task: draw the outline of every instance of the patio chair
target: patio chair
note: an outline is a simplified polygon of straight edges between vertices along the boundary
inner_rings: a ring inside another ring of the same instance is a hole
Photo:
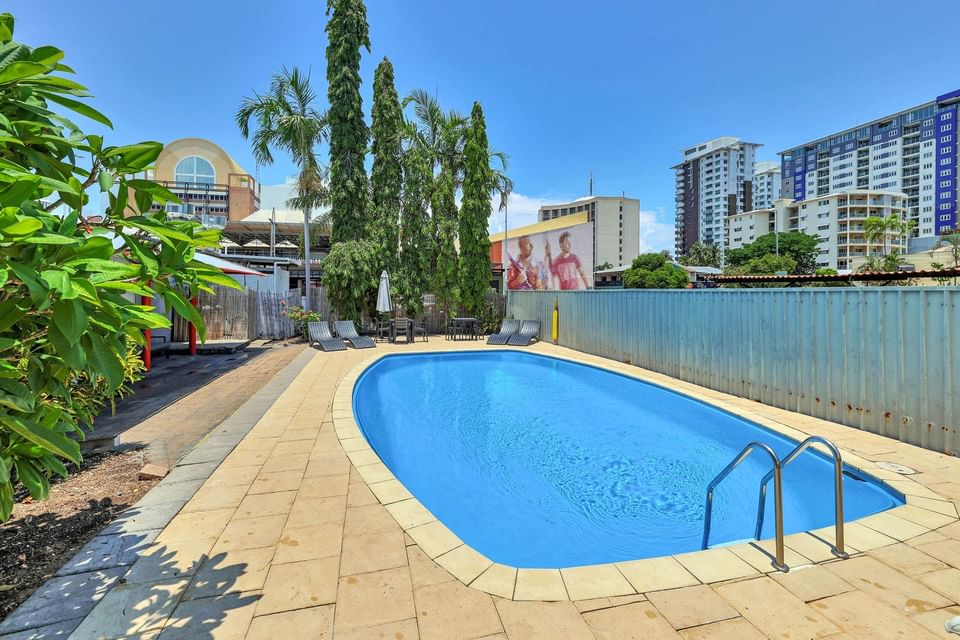
[[[522,323],[518,332],[507,339],[507,344],[515,346],[529,346],[534,340],[538,339],[541,323],[537,320],[524,320]]]
[[[326,321],[314,321],[308,323],[308,337],[310,345],[318,343],[323,351],[335,351],[346,350],[347,347],[342,339],[333,337],[330,332],[329,326]]]
[[[393,336],[392,337],[393,324],[391,320],[382,320],[377,323],[376,330],[375,340],[380,341],[391,341]]]
[[[421,335],[426,343],[428,340],[428,336],[426,324],[426,320],[414,320],[413,323],[413,335],[415,340],[417,335]]]
[[[519,330],[521,324],[519,320],[511,319],[504,319],[499,332],[492,334],[488,337],[487,344],[494,345],[505,345],[511,336],[515,335]]]
[[[404,317],[394,319],[393,328],[392,340],[395,344],[398,337],[403,337],[405,343],[410,342],[410,329],[412,321]]]
[[[338,336],[343,339],[355,348],[372,348],[376,346],[374,340],[367,336],[360,336],[357,332],[353,321],[335,321],[335,328]]]

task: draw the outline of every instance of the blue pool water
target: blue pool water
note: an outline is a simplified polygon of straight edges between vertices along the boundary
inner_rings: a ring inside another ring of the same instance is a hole
[[[766,442],[782,457],[797,443],[751,422],[666,389],[597,368],[529,353],[505,351],[386,356],[366,370],[355,387],[354,412],[365,437],[391,471],[424,505],[465,542],[493,560],[518,567],[557,568],[659,556],[701,549],[706,484],[751,440]],[[787,534],[833,524],[833,468],[826,457],[810,449],[784,470],[784,519]],[[755,525],[759,480],[770,468],[769,459],[757,451],[716,489],[711,545],[752,538]],[[846,521],[852,520],[902,504],[902,496],[873,479],[844,477]],[[773,537],[773,504],[770,490],[763,537]]]

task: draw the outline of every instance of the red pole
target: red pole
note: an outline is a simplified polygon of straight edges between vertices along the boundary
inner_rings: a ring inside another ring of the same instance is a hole
[[[189,355],[196,355],[197,351],[197,334],[195,325],[191,322],[189,325]],[[197,297],[193,297],[191,300],[191,304],[196,308],[197,304]]]
[[[143,331],[145,342],[142,355],[145,370],[150,371],[152,367],[152,354],[151,350],[152,346],[152,335],[150,329],[144,329]],[[152,298],[149,296],[141,296],[141,305],[150,306]]]

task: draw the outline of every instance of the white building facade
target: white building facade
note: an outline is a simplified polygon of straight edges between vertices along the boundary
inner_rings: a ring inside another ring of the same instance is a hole
[[[675,196],[676,218],[675,247],[676,255],[684,255],[694,243],[717,244],[722,248],[724,239],[724,221],[727,216],[753,208],[753,179],[756,151],[761,145],[744,141],[734,137],[721,137],[683,150],[683,161],[673,167],[675,174]]]
[[[781,198],[782,187],[781,168],[779,162],[765,161],[755,163],[752,185],[753,197],[752,208],[755,210],[773,207],[774,202]]]
[[[589,220],[594,223],[594,257],[595,265],[610,264],[616,266],[630,263],[640,254],[640,199],[611,196],[590,196],[581,198],[569,203],[553,204],[541,206],[538,212],[538,221],[543,222],[572,214],[586,212]]]
[[[891,216],[904,220],[909,218],[908,197],[905,193],[873,190],[855,190],[837,193],[827,194],[820,197],[796,202],[789,199],[780,199],[774,203],[774,207],[728,216],[726,223],[726,249],[739,248],[768,233],[798,231],[818,237],[819,254],[817,260],[817,268],[829,268],[845,272],[853,269],[856,259],[891,251],[895,249],[902,254],[907,252],[907,238],[895,232],[888,233],[886,239],[878,239],[868,242],[864,234],[864,221],[870,217],[887,218]]]
[[[919,249],[934,244],[937,235],[948,233],[958,225],[958,196],[957,181],[958,147],[957,124],[960,89],[924,104],[781,152],[782,195],[797,201],[813,200],[829,194],[860,189],[900,192],[907,196],[907,217],[916,223],[910,243]]]

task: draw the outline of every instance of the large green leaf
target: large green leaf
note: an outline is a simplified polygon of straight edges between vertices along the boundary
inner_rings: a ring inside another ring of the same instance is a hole
[[[54,323],[69,343],[75,344],[80,338],[87,327],[87,315],[82,303],[77,300],[61,300],[53,305],[53,311],[52,318]]]
[[[23,419],[7,414],[0,413],[0,423],[23,438],[75,463],[79,463],[81,459],[79,443],[52,430],[43,427],[30,420]]]
[[[68,272],[61,270],[46,270],[40,273],[42,278],[47,284],[49,288],[60,294],[61,298],[66,299],[71,299],[75,298],[80,294],[72,286],[70,275]]]
[[[0,406],[20,412],[28,412],[33,411],[35,402],[35,397],[28,387],[22,383],[14,380],[0,378]]]
[[[48,327],[47,337],[54,350],[55,354],[61,358],[66,365],[77,370],[81,370],[86,366],[87,360],[87,354],[80,342],[71,342],[60,330],[56,324],[53,324]]]
[[[43,64],[32,62],[22,61],[11,64],[0,72],[0,85],[10,84],[33,76],[41,75],[50,70],[50,66]]]
[[[49,482],[35,467],[33,461],[26,459],[18,459],[14,464],[18,480],[27,488],[32,498],[36,500],[44,500],[48,497],[49,489]]]
[[[92,375],[102,376],[108,382],[108,390],[112,393],[124,382],[124,369],[119,355],[102,336],[93,331],[85,334],[82,339],[88,359],[88,369]]]

